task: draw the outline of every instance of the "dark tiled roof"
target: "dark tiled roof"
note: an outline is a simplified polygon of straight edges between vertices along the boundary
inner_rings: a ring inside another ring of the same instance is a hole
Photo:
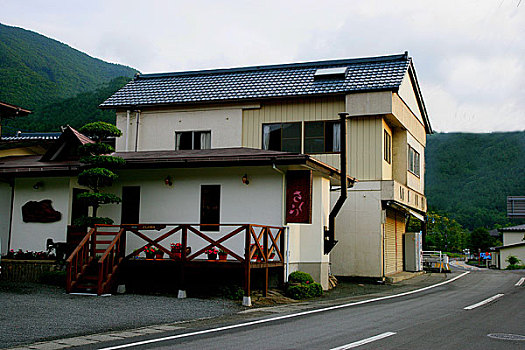
[[[216,102],[300,96],[319,95],[378,90],[397,90],[410,64],[409,54],[354,59],[324,61],[279,65],[169,73],[139,75],[100,105],[101,108],[108,108],[204,102]],[[314,75],[317,69],[330,68],[347,66],[347,72],[344,78],[315,79]]]
[[[61,134],[60,132],[52,132],[48,133],[19,133],[15,136],[2,137],[1,140],[4,141],[16,141],[37,140],[55,140],[59,138]]]
[[[497,230],[500,232],[520,232],[525,231],[525,224],[521,224],[523,225],[519,225],[510,227],[501,228]]]

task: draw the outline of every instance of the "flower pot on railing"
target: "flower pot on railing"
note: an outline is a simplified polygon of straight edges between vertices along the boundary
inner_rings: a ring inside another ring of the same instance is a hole
[[[173,253],[174,257],[173,259],[176,260],[181,260],[182,258],[182,244],[180,243],[172,243],[171,246],[171,252]],[[186,247],[186,256],[187,256],[191,254],[191,247]]]
[[[159,252],[158,250],[155,254],[155,259],[163,259],[164,253],[164,252],[159,250]]]
[[[146,259],[155,259],[156,255],[159,251],[158,248],[150,246],[148,246],[144,248],[144,252],[145,252]]]
[[[273,251],[269,256],[269,260],[273,260],[275,258],[275,254]]]
[[[207,250],[203,253],[207,254],[208,260],[209,261],[215,261],[217,258],[218,250],[216,248],[212,248]]]
[[[224,252],[219,252],[218,257],[219,257],[219,261],[226,261],[227,259],[228,254]]]

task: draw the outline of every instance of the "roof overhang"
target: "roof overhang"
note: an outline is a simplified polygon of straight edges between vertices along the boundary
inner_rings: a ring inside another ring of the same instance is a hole
[[[171,168],[202,168],[215,167],[256,166],[298,166],[310,169],[330,179],[335,183],[341,183],[340,173],[337,169],[305,154],[270,151],[239,147],[241,148],[228,148],[204,150],[176,151],[155,151],[121,152],[113,153],[114,156],[122,157],[127,163],[120,169],[148,169]],[[74,174],[80,170],[81,166],[80,162],[75,160],[55,161],[41,161],[41,156],[26,156],[22,157],[12,157],[0,159],[0,176],[7,177],[49,176]],[[348,182],[351,186],[357,180],[348,176]]]
[[[32,111],[20,107],[15,105],[10,104],[3,102],[0,101],[0,119],[7,118],[12,118],[21,116],[25,116],[33,112],[30,112]]]

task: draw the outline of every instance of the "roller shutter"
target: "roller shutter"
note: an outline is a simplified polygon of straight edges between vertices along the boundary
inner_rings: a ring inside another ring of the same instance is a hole
[[[396,272],[396,220],[395,216],[394,211],[387,209],[386,216],[386,220],[384,234],[384,257],[385,275],[389,275]]]
[[[404,257],[404,253],[403,246],[404,238],[403,236],[405,232],[405,217],[403,213],[397,212],[395,213],[396,220],[396,272],[400,272],[403,271],[404,263],[403,264]]]

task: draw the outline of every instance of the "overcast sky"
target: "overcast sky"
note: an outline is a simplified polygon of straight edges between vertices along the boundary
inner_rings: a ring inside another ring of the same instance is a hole
[[[52,0],[0,0],[0,23],[29,29],[65,43],[92,56],[108,61],[128,65],[146,73],[271,64],[403,53],[408,50],[413,59],[433,130],[475,132],[525,130],[525,1],[517,0],[484,0],[342,1],[315,0],[287,1],[239,1],[217,0],[213,1],[109,0],[58,1]]]

